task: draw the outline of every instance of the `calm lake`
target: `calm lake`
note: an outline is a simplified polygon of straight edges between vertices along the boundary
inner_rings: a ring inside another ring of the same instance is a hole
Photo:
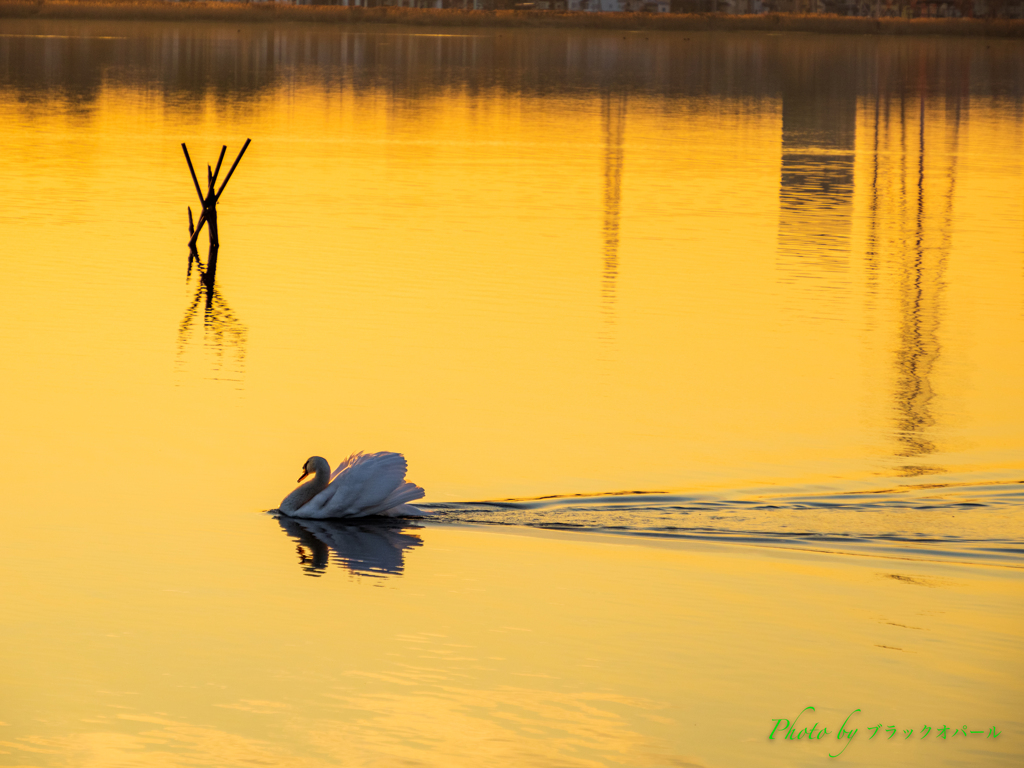
[[[5,291],[0,313],[3,530],[0,547],[0,766],[440,766],[1017,765],[1023,756],[1024,618],[1024,43],[991,39],[834,37],[796,34],[646,33],[0,20],[0,217]],[[270,516],[311,454],[336,463],[354,450],[401,450],[437,521],[381,527],[302,523]],[[252,139],[219,205],[221,243],[214,289],[188,261],[188,206],[199,211],[181,142],[203,175],[226,143],[228,163]],[[774,723],[812,704],[830,735],[822,742],[767,740]],[[836,760],[838,726],[856,708],[860,732]],[[967,729],[949,740],[921,736],[922,725]],[[868,740],[878,719],[900,732]]]

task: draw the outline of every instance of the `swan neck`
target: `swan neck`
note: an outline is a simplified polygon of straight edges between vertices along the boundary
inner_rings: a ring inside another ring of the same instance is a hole
[[[297,511],[309,502],[328,486],[330,481],[330,467],[327,461],[321,457],[312,457],[313,477],[300,485],[287,496],[280,505],[279,510],[287,515]],[[311,467],[308,462],[305,468]]]
[[[310,485],[318,491],[326,488],[329,483],[331,471],[329,465],[326,460],[320,459],[316,464],[316,468],[315,475]]]

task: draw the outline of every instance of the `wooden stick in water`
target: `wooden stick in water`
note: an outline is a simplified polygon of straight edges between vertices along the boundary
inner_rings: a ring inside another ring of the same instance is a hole
[[[190,236],[194,234],[194,228],[192,211],[189,205],[188,210],[189,230]]]
[[[189,241],[189,247],[193,247],[200,233],[206,222],[206,215],[205,210],[200,216],[195,230],[192,234]]]
[[[216,195],[214,202],[216,202],[222,194],[227,184],[250,143],[252,140],[247,138],[238,156],[232,165],[219,190]]]
[[[193,181],[200,201],[202,204],[206,204],[199,184],[185,143],[183,142],[181,145],[183,149],[190,172]]]
[[[219,174],[226,151],[227,147],[223,144],[220,154],[216,167],[213,172],[212,182],[215,183]]]
[[[211,187],[209,201],[210,201],[205,211],[206,215],[207,229],[209,236],[211,251],[219,245],[219,236],[217,222],[217,216],[216,201],[213,197],[212,186]]]

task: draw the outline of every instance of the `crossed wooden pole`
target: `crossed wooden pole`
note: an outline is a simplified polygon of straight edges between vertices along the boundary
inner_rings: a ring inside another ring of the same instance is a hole
[[[252,139],[246,139],[245,143],[220,186],[219,190],[214,191],[216,183],[226,151],[226,145],[222,147],[215,170],[211,170],[208,164],[208,189],[204,196],[199,183],[185,143],[181,144],[200,203],[201,213],[198,222],[193,226],[192,212],[189,206],[189,223],[190,239],[188,243],[191,252],[195,249],[195,243],[204,225],[209,225],[209,236],[211,249],[219,247],[219,238],[216,205],[236,168],[250,143]]]

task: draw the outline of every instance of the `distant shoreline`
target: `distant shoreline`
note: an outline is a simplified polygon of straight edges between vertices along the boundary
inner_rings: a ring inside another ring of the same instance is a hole
[[[608,30],[752,32],[807,32],[811,33],[908,36],[930,35],[1017,38],[1024,38],[1024,19],[916,19],[777,14],[752,15],[553,12],[537,11],[477,11],[450,9],[370,8],[318,5],[293,5],[274,3],[125,1],[111,0],[59,0],[52,2],[29,2],[22,0],[0,0],[0,19],[30,19],[161,21],[298,22],[346,25],[383,24],[415,26],[460,27],[547,28]]]

